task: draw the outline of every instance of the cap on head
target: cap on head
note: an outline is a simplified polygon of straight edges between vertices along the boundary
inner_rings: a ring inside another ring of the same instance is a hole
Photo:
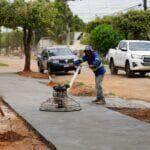
[[[92,46],[88,45],[90,46],[86,46],[84,51],[93,51]]]

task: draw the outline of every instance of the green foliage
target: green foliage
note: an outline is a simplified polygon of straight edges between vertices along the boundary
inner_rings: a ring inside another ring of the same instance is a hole
[[[113,28],[126,37],[126,39],[137,39],[141,40],[142,39],[149,40],[150,38],[150,10],[145,11],[141,10],[133,10],[126,13],[122,13],[118,14],[115,16],[107,16],[103,18],[97,18],[93,21],[89,22],[86,26],[86,32],[89,33],[95,28],[100,25],[104,24],[111,25]]]
[[[86,39],[89,39],[89,35],[85,36],[82,41],[82,43],[91,44],[98,50],[104,53],[110,48],[112,47],[112,48],[116,46],[120,40],[124,37],[127,39],[133,39],[146,40],[150,40],[150,10],[145,11],[139,10],[130,11],[124,14],[122,13],[118,14],[115,16],[107,16],[103,18],[97,18],[86,25],[86,32],[89,33],[90,33],[90,41]]]
[[[36,30],[42,27],[43,28],[45,28],[51,24],[52,18],[52,8],[53,4],[45,0],[36,1],[32,2],[28,2],[28,3],[23,0],[14,0],[13,3],[9,3],[5,0],[0,0],[0,21],[1,25],[14,29],[18,27],[26,28],[27,30],[29,29],[33,31],[34,30]]]
[[[74,16],[69,7],[66,3],[62,2],[56,2],[54,3],[53,16],[53,23],[49,28],[48,33],[52,40],[59,44],[66,44],[67,38],[67,36],[69,36],[71,37],[71,34],[75,31],[82,31],[84,27],[84,23],[83,22],[78,16]],[[68,35],[69,33],[70,35]]]
[[[0,61],[0,67],[8,67],[10,65],[2,63]]]
[[[86,25],[85,30],[88,34],[89,33],[98,26],[101,25],[106,24],[111,25],[112,24],[113,16],[105,16],[104,18],[100,18],[98,17],[93,21],[90,22]]]
[[[22,31],[18,30],[13,30],[12,32],[4,33],[1,34],[1,48],[6,48],[10,47],[12,49],[19,47],[22,47],[23,43],[23,35]]]
[[[107,52],[109,48],[113,48],[116,47],[119,41],[123,39],[122,38],[110,25],[107,25],[103,24],[105,25],[100,25],[93,30],[91,32],[90,39],[90,43],[94,48],[94,49],[99,51],[101,53],[105,54]]]
[[[31,45],[33,33],[33,31],[40,28],[40,27],[45,28],[51,24],[52,20],[52,10],[53,4],[46,0],[42,0],[31,2],[33,1],[26,2],[23,0],[15,0],[11,3],[6,1],[7,0],[0,0],[0,21],[1,25],[14,29],[18,28],[16,27],[21,27],[23,30],[23,40],[25,56],[25,65],[24,70],[26,71],[30,71],[30,67],[31,49]]]
[[[31,46],[32,42],[33,32],[36,37],[34,39],[35,43],[37,43],[41,36],[47,35],[49,34],[51,38],[52,39],[58,43],[63,43],[61,42],[65,39],[70,42],[70,38],[72,34],[72,32],[82,30],[84,25],[81,19],[80,20],[77,16],[73,16],[73,15],[70,9],[67,4],[63,1],[64,2],[51,2],[48,0],[44,0],[30,1],[26,2],[25,0],[15,0],[11,3],[6,0],[0,0],[0,26],[4,26],[12,29],[16,29],[17,27],[21,27],[23,30],[23,40],[25,56],[25,65],[24,70],[26,71],[30,71]]]
[[[7,0],[0,0],[0,26],[5,25],[5,21],[6,19],[5,18],[7,15],[9,11],[8,8],[9,10],[9,4]],[[8,18],[7,17],[7,19],[8,19]]]
[[[113,20],[113,27],[117,29],[125,35],[127,39],[139,39],[139,40],[143,39],[148,40],[150,39],[149,35],[150,31],[150,10],[144,11],[140,10],[142,11],[130,11],[124,14],[118,14]]]

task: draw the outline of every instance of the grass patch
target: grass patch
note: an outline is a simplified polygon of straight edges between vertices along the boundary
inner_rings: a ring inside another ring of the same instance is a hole
[[[10,65],[3,63],[1,63],[0,61],[0,67],[8,67]]]
[[[85,84],[82,82],[77,82],[77,83],[79,87],[83,87]]]

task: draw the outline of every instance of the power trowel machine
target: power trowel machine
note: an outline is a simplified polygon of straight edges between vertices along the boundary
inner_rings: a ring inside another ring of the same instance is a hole
[[[74,74],[73,78],[71,80],[69,86],[68,84],[55,86],[53,88],[53,93],[51,98],[50,98],[46,101],[41,104],[40,109],[41,111],[58,112],[64,112],[77,111],[81,110],[81,106],[80,105],[77,101],[72,98],[74,97],[69,96],[68,93],[69,90],[72,86],[81,68],[79,65],[75,73]]]

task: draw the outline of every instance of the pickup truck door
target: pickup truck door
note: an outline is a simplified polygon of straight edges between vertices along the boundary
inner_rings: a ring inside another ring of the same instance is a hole
[[[120,52],[118,47],[117,47],[114,54],[114,62],[115,66],[119,66],[119,62]]]
[[[117,54],[118,65],[116,66],[123,67],[125,66],[126,57],[127,53],[127,43],[125,42],[120,42],[118,49],[118,56]]]
[[[122,45],[122,47],[120,49],[120,64],[119,62],[120,66],[121,67],[125,67],[125,63],[127,55],[127,48],[128,50],[127,46],[127,42],[123,42]]]

